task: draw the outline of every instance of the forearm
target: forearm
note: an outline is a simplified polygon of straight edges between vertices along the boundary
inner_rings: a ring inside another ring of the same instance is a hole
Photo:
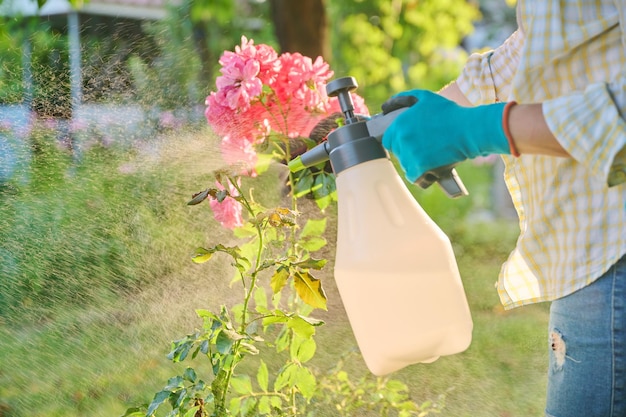
[[[547,125],[543,116],[541,104],[519,104],[512,107],[508,117],[509,128],[516,147],[520,154],[538,154],[561,157],[566,157],[570,156],[563,148],[552,134]],[[458,105],[469,107],[472,105],[459,88],[455,81],[441,89],[438,93],[442,96],[457,103]]]
[[[456,82],[451,82],[439,91],[438,94],[456,103],[461,106],[468,107],[472,106],[472,104],[461,91]]]
[[[518,104],[511,108],[508,118],[509,129],[514,143],[520,154],[534,154],[561,157],[570,157],[569,153],[561,146],[548,127],[543,114],[541,104]]]

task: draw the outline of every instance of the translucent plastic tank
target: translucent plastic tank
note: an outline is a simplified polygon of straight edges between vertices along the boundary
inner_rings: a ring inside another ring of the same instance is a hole
[[[337,286],[360,350],[369,369],[374,375],[385,375],[411,364],[434,361],[441,356],[464,351],[470,345],[473,325],[470,312],[453,251],[449,239],[424,211],[407,189],[389,159],[380,158],[353,166],[339,173],[336,179],[338,194],[338,230],[336,260],[334,272]]]

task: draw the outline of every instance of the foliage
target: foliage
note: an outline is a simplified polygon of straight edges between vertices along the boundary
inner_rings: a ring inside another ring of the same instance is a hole
[[[183,374],[170,378],[166,386],[146,405],[129,409],[125,416],[153,416],[162,405],[169,404],[169,416],[185,416],[314,415],[314,403],[333,403],[336,394],[343,398],[337,411],[350,414],[361,409],[378,410],[380,415],[426,415],[431,406],[419,407],[408,398],[406,385],[381,378],[373,382],[368,377],[352,383],[345,371],[337,369],[323,380],[308,363],[315,356],[317,345],[313,337],[322,321],[309,315],[315,309],[327,310],[327,297],[320,280],[313,273],[325,267],[326,261],[312,255],[326,245],[324,235],[326,220],[309,219],[299,226],[296,196],[291,195],[291,207],[267,208],[258,203],[250,190],[243,190],[240,176],[259,176],[259,146],[281,161],[291,159],[290,145],[292,137],[304,134],[339,107],[337,100],[328,98],[323,87],[332,73],[321,57],[315,61],[296,53],[278,55],[271,47],[243,38],[234,51],[225,51],[220,60],[222,75],[216,79],[217,90],[207,97],[206,119],[235,156],[230,169],[215,172],[216,185],[194,195],[189,204],[196,205],[208,200],[215,215],[223,226],[236,229],[243,243],[234,247],[218,243],[209,248],[198,247],[192,259],[196,263],[205,263],[218,254],[229,257],[242,292],[240,303],[230,306],[223,304],[218,313],[200,308],[197,312],[203,327],[174,342],[168,358],[175,363],[198,357],[210,360],[212,379],[203,378],[194,368],[187,367]],[[257,369],[251,374],[237,372],[243,360],[273,350],[272,362],[276,363],[276,354],[285,359],[272,370],[264,358],[257,359]],[[363,394],[376,387],[376,396]]]
[[[355,76],[363,87],[364,95],[368,103],[380,104],[394,93],[411,88],[437,89],[456,77],[466,56],[460,45],[462,38],[473,31],[473,23],[480,16],[475,4],[462,0],[374,0],[368,1],[342,0],[329,3],[329,13],[333,21],[342,23],[338,32],[334,33],[331,40],[333,53],[332,62],[337,71]]]
[[[178,168],[162,168],[154,172],[144,164],[141,171],[134,168],[140,156],[120,146],[99,144],[83,151],[81,159],[77,159],[57,141],[57,132],[42,124],[33,127],[22,148],[14,147],[17,161],[15,176],[0,187],[0,275],[2,279],[0,295],[0,317],[5,321],[26,323],[43,315],[50,317],[49,309],[72,305],[78,302],[88,304],[96,299],[124,294],[163,276],[185,256],[185,247],[175,243],[190,237],[190,232],[176,231],[182,227],[180,221],[168,214],[167,206],[175,194],[170,188],[184,183]],[[163,234],[168,235],[172,244],[154,246],[150,243]],[[147,262],[147,258],[158,255],[164,263]]]

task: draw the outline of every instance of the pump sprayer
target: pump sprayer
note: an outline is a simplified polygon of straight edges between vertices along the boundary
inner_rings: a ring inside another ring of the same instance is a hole
[[[471,343],[472,319],[453,251],[449,239],[424,211],[411,194],[398,174],[381,142],[383,133],[395,118],[416,102],[413,97],[397,97],[383,105],[383,112],[366,120],[356,116],[350,92],[357,88],[356,80],[350,76],[331,81],[326,88],[329,96],[337,96],[346,122],[329,134],[328,139],[290,162],[289,169],[296,171],[330,160],[335,175],[338,198],[338,228],[334,274],[339,293],[365,363],[374,375],[385,375],[414,363],[431,362],[442,356],[462,352]],[[467,191],[452,165],[430,171],[415,182],[424,189],[436,181],[451,198],[466,195]]]

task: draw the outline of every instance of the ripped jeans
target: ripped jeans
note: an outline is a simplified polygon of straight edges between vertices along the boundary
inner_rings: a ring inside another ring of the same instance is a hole
[[[626,417],[626,255],[596,281],[588,286],[568,296],[553,302],[550,311],[550,357],[547,394],[546,417]]]

